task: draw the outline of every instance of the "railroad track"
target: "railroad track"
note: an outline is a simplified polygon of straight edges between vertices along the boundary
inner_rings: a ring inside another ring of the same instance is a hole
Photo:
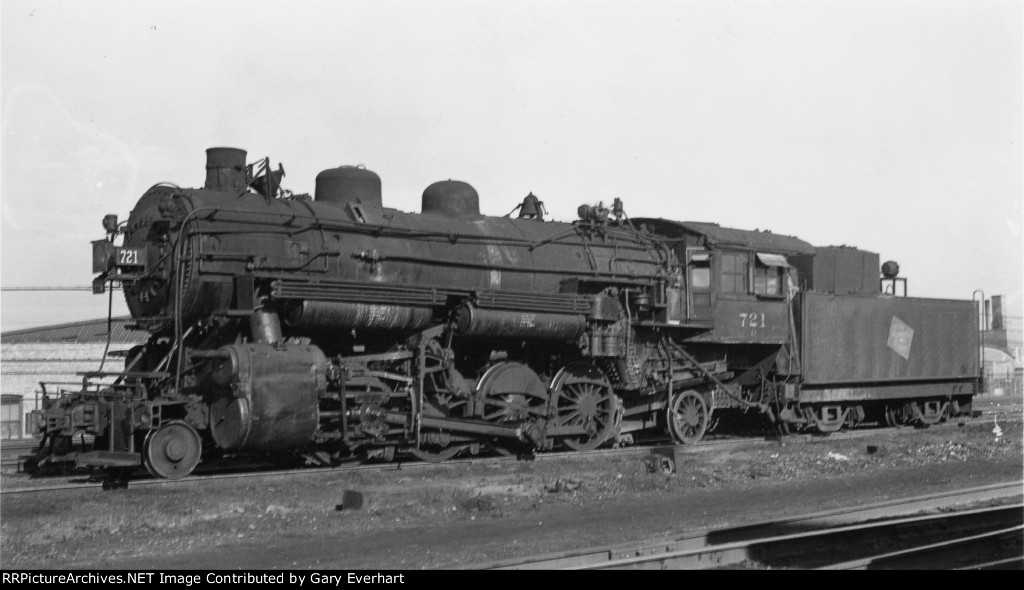
[[[1024,549],[1021,542],[1024,537],[1024,526],[1017,525],[999,528],[981,534],[913,547],[908,549],[830,565],[819,569],[839,569],[843,570],[862,569],[1005,569],[1024,570]],[[1008,519],[1017,517],[1024,505],[1017,505],[1018,512],[1007,514]]]
[[[627,557],[601,564],[589,564],[568,569],[708,569],[712,568],[887,569],[935,569],[968,568],[978,565],[1011,563],[1014,558],[1020,558],[1022,535],[1024,531],[1024,503],[1006,507],[987,508],[956,513],[912,517],[738,542],[716,547]],[[835,564],[837,556],[844,559],[866,553],[864,557]],[[883,553],[878,553],[880,547],[886,548]]]
[[[528,458],[534,461],[560,460],[598,456],[646,456],[674,458],[684,454],[759,448],[781,444],[796,444],[827,440],[847,440],[867,437],[883,433],[910,433],[916,430],[911,428],[895,429],[887,428],[868,428],[834,433],[824,436],[817,434],[800,434],[761,438],[720,436],[692,445],[672,445],[666,440],[659,444],[601,449],[591,451],[539,453]],[[488,456],[455,459],[439,462],[404,461],[389,463],[344,465],[335,467],[307,467],[288,469],[266,469],[266,465],[245,464],[199,471],[187,477],[176,480],[145,478],[131,480],[130,487],[145,486],[191,485],[227,479],[265,479],[364,471],[391,471],[399,469],[427,469],[442,466],[505,463],[521,460],[514,456]],[[15,489],[0,489],[0,496],[13,494],[101,488],[105,482],[92,480],[54,485],[29,486]],[[969,421],[964,425],[984,426],[989,423],[984,415]],[[652,467],[670,471],[675,465],[663,459],[661,463]],[[949,422],[932,428],[954,427],[958,422]],[[87,475],[80,473],[73,476],[80,480]]]
[[[310,467],[282,470],[252,470],[236,472],[246,466],[233,468],[232,472],[198,472],[188,477],[176,480],[146,478],[131,480],[130,487],[197,484],[228,479],[246,479],[279,478],[363,471],[387,471],[473,465],[478,464],[510,463],[521,459],[514,456],[489,456],[483,457],[456,459],[440,462],[405,461],[390,463],[348,465],[336,467]],[[601,456],[637,456],[681,454],[732,450],[777,445],[780,441],[790,444],[822,440],[818,435],[791,435],[780,439],[752,439],[748,438],[705,441],[694,445],[678,446],[667,444],[581,451],[542,453],[529,457],[534,461],[544,461]],[[14,489],[0,489],[0,496],[23,493],[86,489],[93,489],[104,486],[102,480],[46,486],[37,486]],[[862,432],[836,433],[829,438],[837,440],[867,436],[869,431]],[[78,474],[76,479],[81,479],[86,474]]]
[[[915,497],[894,501],[670,538],[663,537],[637,543],[580,550],[524,559],[477,564],[478,569],[654,569],[823,568],[827,569],[972,568],[1018,568],[1024,564],[1022,541],[1024,534],[1024,481]],[[923,511],[947,510],[953,506],[1013,499],[1013,504],[934,514],[918,514]]]

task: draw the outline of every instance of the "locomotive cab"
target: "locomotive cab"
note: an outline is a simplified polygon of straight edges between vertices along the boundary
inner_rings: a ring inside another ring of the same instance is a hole
[[[797,270],[790,262],[790,257],[813,256],[815,249],[809,244],[796,238],[767,232],[732,229],[709,223],[677,222],[660,219],[635,220],[669,240],[677,259],[685,265],[686,287],[686,322],[682,325],[693,330],[688,339],[695,341],[740,344],[785,344],[789,337],[789,304],[798,283]]]

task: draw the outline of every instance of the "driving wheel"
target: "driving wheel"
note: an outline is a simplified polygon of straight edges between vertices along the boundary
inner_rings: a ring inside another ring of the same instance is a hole
[[[586,365],[572,365],[562,369],[553,380],[552,390],[554,397],[555,415],[554,419],[556,427],[576,426],[583,429],[583,434],[566,436],[560,440],[570,449],[579,451],[595,449],[607,440],[616,430],[616,420],[617,402],[610,384],[600,369]]]

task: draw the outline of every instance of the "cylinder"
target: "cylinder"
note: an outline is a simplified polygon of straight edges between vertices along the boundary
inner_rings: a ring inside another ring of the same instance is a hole
[[[290,308],[284,318],[285,324],[301,332],[328,333],[358,329],[363,330],[402,331],[422,329],[430,325],[434,315],[430,308],[422,307],[339,302],[310,301],[306,300]]]
[[[460,181],[448,180],[433,183],[425,189],[422,195],[422,213],[439,215],[459,219],[477,219],[481,217],[479,210],[479,197],[477,192],[470,184]]]
[[[350,166],[342,166],[322,171],[317,175],[315,183],[315,201],[342,207],[351,204],[378,208],[382,207],[382,192],[381,179],[377,174],[362,167]]]
[[[455,311],[455,329],[458,334],[466,336],[478,336],[508,339],[576,340],[582,335],[586,327],[586,319],[579,315],[529,312],[487,309],[480,309],[465,303]]]
[[[204,188],[214,190],[242,189],[247,185],[246,150],[234,148],[219,147],[207,149],[206,178]]]
[[[297,448],[309,442],[319,427],[319,398],[326,393],[328,360],[316,346],[294,346],[282,348],[264,344],[222,346],[216,353],[223,359],[213,375],[214,382],[231,384],[230,388],[215,397],[210,405],[211,435],[219,447],[226,450],[274,451]]]

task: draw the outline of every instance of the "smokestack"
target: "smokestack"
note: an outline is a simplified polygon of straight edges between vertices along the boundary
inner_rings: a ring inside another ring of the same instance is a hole
[[[984,330],[991,330],[991,299],[989,299],[984,301]]]
[[[992,310],[992,330],[1004,330],[1005,328],[1004,324],[1002,300],[1003,296],[999,295],[995,295],[991,298]]]
[[[241,149],[220,147],[207,149],[206,178],[204,188],[218,190],[241,189],[245,187],[247,182],[246,171],[246,151]]]

